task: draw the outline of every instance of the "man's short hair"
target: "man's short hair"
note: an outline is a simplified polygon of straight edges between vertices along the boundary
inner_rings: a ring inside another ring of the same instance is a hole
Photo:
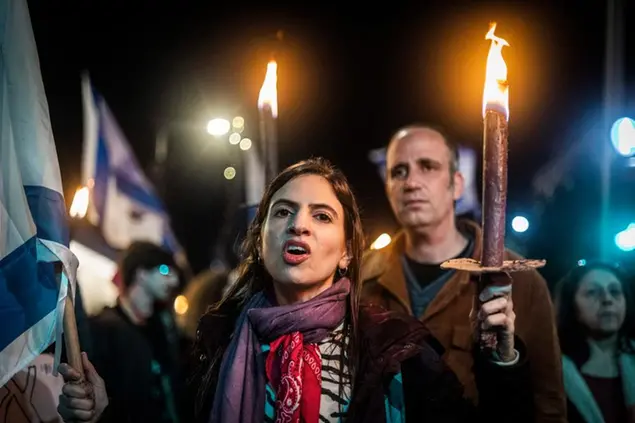
[[[423,124],[412,124],[400,128],[396,131],[394,133],[391,137],[386,152],[394,142],[403,137],[403,133],[419,130],[428,130],[436,132],[441,136],[450,153],[450,161],[449,165],[450,171],[450,175],[453,176],[459,169],[459,151],[458,144],[447,134],[445,130],[435,125]]]
[[[134,281],[137,270],[142,269],[151,269],[164,264],[176,269],[177,267],[173,256],[167,251],[153,243],[144,241],[135,241],[124,252],[120,262],[119,269],[124,287],[129,287]]]

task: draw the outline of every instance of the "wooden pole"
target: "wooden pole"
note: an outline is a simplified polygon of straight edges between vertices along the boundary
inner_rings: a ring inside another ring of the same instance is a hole
[[[83,365],[81,356],[81,352],[75,315],[74,304],[69,294],[65,299],[64,322],[64,336],[66,352],[68,364],[80,373],[83,380],[84,376]]]
[[[69,285],[67,289],[67,295],[65,299],[65,304],[63,320],[64,339],[66,352],[67,363],[77,371],[80,373],[82,379],[84,379],[84,374],[76,319],[74,305],[72,298],[73,287]],[[62,274],[63,269],[61,263],[58,263],[55,268],[58,283],[61,282]]]
[[[504,258],[505,242],[506,209],[507,189],[508,157],[508,126],[506,117],[503,113],[487,109],[484,121],[483,166],[483,191],[482,195],[483,207],[482,219],[483,237],[483,244],[481,262],[485,267],[502,266]]]

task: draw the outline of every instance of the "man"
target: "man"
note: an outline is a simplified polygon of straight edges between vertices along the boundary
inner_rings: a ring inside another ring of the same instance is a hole
[[[364,259],[362,278],[365,282],[362,295],[364,301],[381,305],[388,309],[410,313],[421,319],[444,350],[443,359],[457,375],[465,387],[465,394],[477,403],[478,395],[472,370],[472,333],[469,316],[475,295],[476,285],[468,272],[441,269],[439,265],[446,260],[461,257],[480,259],[482,236],[480,228],[470,221],[455,222],[454,204],[461,196],[463,188],[463,177],[458,170],[458,148],[439,131],[427,126],[411,126],[398,131],[391,140],[386,153],[386,192],[393,211],[403,229],[389,246],[383,249],[369,252]],[[556,335],[552,305],[546,283],[536,271],[513,274],[513,297],[516,316],[516,332],[526,345],[532,373],[536,422],[566,422],[566,404],[563,391],[559,346]],[[505,259],[516,259],[520,256],[506,250]]]
[[[105,309],[91,321],[94,355],[89,357],[104,380],[110,399],[106,421],[120,423],[143,421],[163,423],[173,423],[178,422],[177,395],[180,391],[178,344],[175,327],[167,305],[179,283],[179,274],[172,255],[155,245],[147,242],[135,242],[125,251],[118,270],[119,297],[116,307]]]

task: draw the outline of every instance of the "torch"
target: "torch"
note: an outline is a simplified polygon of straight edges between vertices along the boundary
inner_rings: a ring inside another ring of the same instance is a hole
[[[278,169],[277,144],[277,121],[278,113],[277,90],[277,64],[273,59],[268,63],[265,78],[258,97],[258,105],[260,121],[260,127],[261,147],[263,151],[264,160],[266,168],[265,175],[265,180],[267,184],[277,175]]]
[[[65,300],[63,322],[65,344],[68,363],[79,372],[83,379],[84,374],[76,319],[75,314],[75,303],[71,297],[75,294],[69,284],[68,294]],[[84,218],[87,214],[89,202],[90,192],[88,187],[80,187],[75,194],[69,212],[70,217],[75,220]],[[70,221],[71,239],[74,231],[75,222]],[[58,268],[55,273],[61,277],[62,268]]]
[[[484,135],[483,146],[483,186],[482,190],[483,206],[482,218],[483,242],[480,261],[465,258],[446,261],[440,267],[467,271],[478,276],[477,307],[496,296],[511,296],[512,273],[531,270],[542,267],[546,264],[546,260],[504,260],[505,250],[506,202],[507,192],[509,95],[509,88],[507,80],[507,67],[502,55],[502,48],[509,45],[505,40],[494,35],[496,24],[492,23],[485,38],[492,41],[487,60],[483,102]],[[489,352],[496,352],[496,333],[487,331],[480,334],[480,348]]]

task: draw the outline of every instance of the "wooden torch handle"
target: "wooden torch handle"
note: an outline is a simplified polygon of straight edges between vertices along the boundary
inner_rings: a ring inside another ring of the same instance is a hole
[[[64,338],[66,351],[66,356],[68,364],[81,374],[83,380],[84,374],[76,319],[75,314],[74,303],[72,299],[72,288],[69,284],[67,291],[67,295],[65,299],[65,303],[63,321]],[[58,280],[58,286],[61,281],[63,269],[61,263],[56,263],[55,270],[56,276]]]
[[[70,291],[65,300],[64,321],[63,323],[64,327],[64,337],[68,364],[80,373],[83,380],[84,376],[83,366],[80,347],[76,319],[73,301],[70,297]]]

